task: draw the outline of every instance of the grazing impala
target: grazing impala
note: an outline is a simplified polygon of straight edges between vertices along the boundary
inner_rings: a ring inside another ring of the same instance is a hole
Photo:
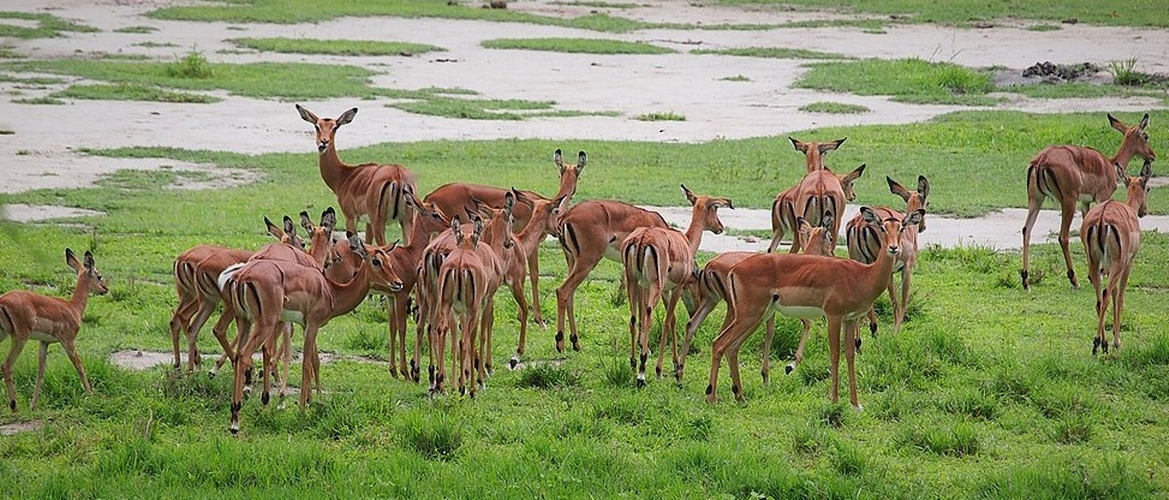
[[[814,207],[822,207],[810,195],[801,201],[800,195],[804,193],[800,190],[804,184],[802,179],[801,182],[780,193],[773,202],[771,213],[771,221],[773,233],[773,237],[768,249],[769,253],[775,251],[784,235],[788,232],[793,233],[793,243],[789,253],[794,253],[804,246],[801,240],[801,235],[798,231],[797,219],[803,216],[797,213],[797,204],[802,204],[806,212],[816,212],[808,209],[807,205],[812,203]],[[856,197],[854,186],[855,181],[863,174],[867,164],[861,164],[858,168],[846,174],[836,176],[836,182],[840,187],[843,200],[851,203]],[[826,210],[820,217],[820,221],[812,225],[816,227],[827,227],[828,231],[823,234],[832,235],[839,228],[839,224],[834,228],[830,225],[826,226],[822,221],[827,220],[837,221],[837,210]],[[805,179],[809,176],[814,176],[818,179],[825,178],[832,172],[824,167],[824,173],[806,174]],[[831,242],[835,245],[836,240],[834,236]],[[834,203],[841,198],[833,198]],[[830,180],[827,184],[831,186]]]
[[[925,218],[915,227],[904,230],[900,245],[901,249],[894,272],[900,271],[902,275],[900,301],[896,300],[895,281],[889,282],[889,295],[894,313],[894,330],[899,329],[904,320],[908,306],[910,282],[918,251],[917,235],[925,230]],[[850,258],[866,264],[875,262],[880,251],[881,243],[876,229],[864,221],[859,214],[846,225],[846,238]],[[891,192],[906,201],[905,214],[926,208],[930,186],[927,178],[919,175],[917,191],[909,191],[891,178],[886,177]],[[905,213],[886,207],[874,207],[880,219],[903,218]],[[869,327],[871,334],[875,336],[877,328],[875,309],[869,309]]]
[[[1122,312],[1126,287],[1140,243],[1140,229],[1139,218],[1146,214],[1146,201],[1151,170],[1150,165],[1146,160],[1139,177],[1128,177],[1117,164],[1117,175],[1127,187],[1126,202],[1107,200],[1093,207],[1084,218],[1080,234],[1088,260],[1089,278],[1095,290],[1098,319],[1097,332],[1093,342],[1093,356],[1100,347],[1107,354],[1109,347],[1105,335],[1105,318],[1110,298],[1113,306],[1113,347],[1119,350]],[[1108,283],[1104,287],[1101,280],[1108,277]]]
[[[385,245],[385,228],[389,220],[398,221],[404,238],[408,241],[412,216],[403,199],[403,193],[408,190],[417,191],[414,175],[403,166],[394,164],[381,165],[374,163],[351,165],[343,163],[338,156],[335,140],[336,129],[351,122],[357,113],[357,108],[349,109],[336,119],[320,118],[297,103],[296,108],[303,120],[314,125],[316,132],[316,142],[320,154],[319,167],[322,178],[329,188],[335,193],[341,210],[345,217],[347,231],[356,232],[358,219],[368,218],[365,237],[367,243],[374,241],[379,245]]]
[[[689,353],[690,345],[698,329],[709,314],[717,305],[725,300],[727,295],[726,284],[729,271],[733,266],[758,253],[743,251],[733,251],[720,254],[706,264],[698,278],[696,294],[699,304],[687,324],[687,331],[682,350],[682,365],[676,373],[677,380],[682,381],[685,358]],[[825,220],[825,225],[814,227],[800,217],[797,222],[804,246],[802,253],[810,255],[834,256],[829,234],[831,223],[831,216]],[[762,360],[761,375],[765,384],[769,383],[771,347],[775,331],[774,318],[769,318],[766,323]],[[804,347],[811,325],[811,319],[801,318],[802,330],[799,345],[795,353],[795,360],[786,367],[787,374],[792,372],[802,360]],[[726,326],[733,319],[734,313],[732,304],[728,302],[726,315],[722,327]]]
[[[77,283],[70,301],[49,297],[22,290],[10,291],[0,296],[0,343],[6,338],[11,338],[9,351],[0,368],[6,385],[9,407],[14,414],[17,410],[16,391],[12,375],[12,369],[25,344],[30,340],[39,341],[38,366],[31,405],[33,411],[37,407],[45,369],[48,346],[53,343],[60,343],[74,366],[86,391],[93,392],[76,347],[76,342],[89,294],[103,295],[108,292],[107,285],[96,267],[92,254],[86,251],[83,263],[78,261],[72,250],[66,248],[65,257],[67,265],[77,273]]]
[[[252,354],[262,345],[266,366],[271,355],[270,346],[284,320],[301,324],[305,332],[300,400],[301,406],[307,405],[311,398],[310,386],[319,370],[319,355],[316,345],[317,330],[336,316],[351,312],[367,295],[372,282],[392,290],[402,286],[389,263],[387,254],[392,248],[364,246],[354,233],[347,233],[350,249],[363,257],[362,264],[351,281],[338,284],[325,277],[319,269],[285,261],[257,260],[249,262],[226,281],[226,292],[240,326],[238,339],[239,347],[233,354],[234,386],[231,407],[231,433],[238,433],[245,371],[250,368]],[[270,393],[264,378],[264,394]]]
[[[434,204],[447,215],[455,215],[477,210],[477,204],[483,204],[495,208],[503,208],[506,193],[513,190],[498,187],[464,183],[450,183],[439,187],[425,197],[425,201]],[[561,212],[567,209],[571,197],[575,194],[580,176],[587,162],[586,151],[579,151],[576,165],[564,163],[561,150],[556,149],[552,159],[558,169],[560,178],[559,187],[556,194],[549,199],[530,191],[521,191],[526,201],[516,206],[513,211],[514,229],[518,231],[528,226],[533,213],[531,202],[538,201],[560,200],[558,208]],[[543,328],[545,325],[540,304],[538,244],[530,249],[526,260],[532,291],[532,300],[533,320]],[[539,241],[543,241],[544,236],[557,236],[556,225],[551,225],[539,236]]]
[[[717,401],[717,375],[722,356],[727,356],[733,384],[732,389],[736,400],[743,400],[737,353],[745,340],[760,323],[777,313],[802,318],[826,317],[829,331],[830,401],[837,402],[839,383],[838,371],[842,328],[849,378],[850,403],[860,410],[856,390],[854,357],[858,320],[866,314],[874,301],[887,287],[900,246],[901,234],[905,227],[917,225],[925,211],[918,210],[901,219],[879,220],[875,211],[863,206],[861,212],[869,223],[879,224],[883,250],[875,263],[866,265],[852,260],[810,255],[762,254],[748,258],[731,269],[728,280],[728,301],[733,304],[734,314],[732,321],[721,330],[713,343],[711,370],[706,396],[708,403]]]
[[[1132,157],[1139,156],[1149,162],[1155,161],[1156,155],[1148,141],[1147,127],[1150,116],[1146,113],[1137,125],[1130,127],[1109,114],[1108,119],[1112,127],[1124,135],[1116,155],[1108,157],[1094,148],[1071,145],[1048,146],[1032,159],[1027,171],[1028,214],[1022,231],[1023,239],[1021,276],[1023,287],[1029,291],[1029,248],[1031,233],[1043,202],[1049,197],[1059,203],[1061,212],[1061,229],[1059,239],[1067,270],[1067,276],[1073,287],[1078,288],[1069,250],[1069,233],[1077,201],[1081,206],[1081,212],[1086,214],[1091,203],[1098,203],[1111,199],[1118,182],[1115,164],[1125,171]]]
[[[512,295],[517,304],[517,311],[520,330],[516,352],[509,361],[510,368],[515,369],[525,351],[527,328],[527,304],[523,292],[524,272],[530,258],[537,258],[536,252],[540,243],[546,234],[554,233],[558,214],[563,203],[563,197],[550,200],[526,200],[526,195],[513,189],[519,201],[532,204],[531,216],[526,226],[513,237],[513,246],[505,250],[502,256],[505,269],[503,279],[512,291]]]
[[[458,384],[461,394],[469,390],[473,397],[476,389],[476,376],[483,376],[478,369],[482,360],[476,353],[476,347],[485,344],[486,339],[477,339],[477,333],[481,320],[488,312],[484,310],[488,301],[487,296],[493,265],[482,258],[485,254],[477,251],[484,225],[480,219],[474,220],[472,233],[467,234],[460,225],[457,216],[452,221],[452,231],[457,246],[447,255],[438,271],[438,292],[436,304],[436,338],[431,347],[437,350],[441,361],[443,352],[445,334],[451,333],[452,370],[458,372]],[[441,391],[441,383],[445,378],[445,370],[440,360],[436,389]]]
[[[673,352],[673,364],[676,377],[680,375],[681,365],[678,355],[675,309],[683,291],[694,279],[697,272],[695,257],[699,248],[704,230],[709,230],[716,234],[722,234],[723,226],[716,211],[721,207],[734,208],[730,199],[696,195],[682,184],[681,188],[693,208],[691,223],[684,233],[671,228],[640,228],[632,232],[621,244],[621,253],[631,314],[629,323],[631,336],[630,366],[638,368],[637,383],[639,387],[645,385],[645,367],[649,350],[648,344],[653,310],[659,300],[665,301],[666,310],[660,337],[656,374],[660,379],[667,340],[669,336]],[[640,346],[640,365],[637,356],[637,346]]]

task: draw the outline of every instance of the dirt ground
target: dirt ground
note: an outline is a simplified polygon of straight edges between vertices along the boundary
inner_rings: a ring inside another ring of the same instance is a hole
[[[70,57],[98,52],[147,55],[163,59],[177,58],[194,49],[216,62],[295,61],[363,66],[380,73],[372,84],[392,88],[454,87],[475,90],[486,98],[556,101],[558,109],[621,112],[617,117],[544,118],[515,121],[466,120],[416,115],[383,106],[384,102],[343,99],[302,103],[320,115],[334,115],[356,104],[362,111],[340,141],[340,149],[385,142],[511,138],[582,139],[679,142],[780,135],[810,127],[905,123],[925,120],[960,107],[894,103],[883,97],[834,94],[790,88],[805,61],[685,54],[691,49],[767,46],[809,49],[865,57],[915,57],[979,67],[997,65],[1019,70],[1038,62],[1106,64],[1110,61],[1136,57],[1139,71],[1169,73],[1163,55],[1169,52],[1169,31],[1064,24],[1059,31],[1029,31],[1019,22],[986,29],[957,29],[934,26],[891,26],[881,35],[854,28],[781,29],[764,31],[647,30],[622,35],[547,26],[433,19],[348,18],[315,24],[286,25],[168,22],[140,16],[151,9],[185,2],[161,0],[28,0],[4,9],[51,13],[101,29],[99,33],[70,33],[64,38],[2,41],[33,58]],[[12,192],[51,187],[83,186],[118,168],[212,169],[226,185],[248,181],[238,173],[172,161],[95,158],[75,153],[76,149],[133,146],[168,146],[253,153],[312,151],[311,131],[297,116],[292,103],[227,96],[216,104],[174,104],[114,101],[72,101],[62,106],[13,104],[13,84],[0,82],[0,131],[12,132],[0,135],[0,191]],[[701,23],[775,23],[842,16],[763,9],[697,7],[686,1],[642,1],[637,9],[604,9],[556,5],[544,0],[508,2],[511,9],[549,15],[578,16],[596,10],[646,21]],[[447,52],[409,57],[339,57],[263,53],[221,54],[220,50],[236,48],[223,40],[240,36],[372,39],[425,43],[447,48]],[[679,50],[680,54],[611,56],[483,49],[480,41],[506,37],[590,37],[652,42]],[[1035,100],[1025,98],[1002,104],[998,108],[1037,112],[1089,111],[1134,113],[1162,106],[1152,98]],[[944,244],[983,243],[985,235],[1004,233],[1008,237],[984,240],[999,249],[1017,246],[1022,215],[1006,211],[984,219],[963,219],[960,230],[939,240]],[[797,108],[818,100],[866,105],[872,112],[854,115],[806,113]],[[55,213],[44,207],[9,207],[4,211],[15,220],[37,220]],[[674,112],[687,116],[684,122],[642,122],[631,117],[652,112]],[[742,228],[769,227],[765,212],[758,218],[739,217],[727,226]],[[112,30],[130,26],[153,26],[157,32],[123,35]],[[148,48],[133,45],[147,41],[178,44],[174,47]],[[56,89],[24,90],[20,97],[37,97]],[[1169,219],[1141,223],[1169,231]],[[751,81],[735,82],[720,79],[741,75]],[[1058,217],[1048,213],[1039,220],[1053,222]],[[1036,239],[1047,233],[1041,225]],[[704,249],[722,250],[712,243]]]

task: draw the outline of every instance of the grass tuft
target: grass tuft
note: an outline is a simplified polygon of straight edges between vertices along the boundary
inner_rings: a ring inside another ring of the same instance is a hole
[[[648,113],[635,116],[634,119],[641,121],[685,121],[686,119],[684,115],[679,114],[672,112],[656,112],[652,113]]]
[[[449,461],[456,458],[464,440],[464,436],[460,423],[457,418],[440,411],[428,411],[414,410],[406,413],[400,420],[397,426],[398,433],[404,445],[428,459],[440,461]]]
[[[845,103],[840,103],[821,101],[807,104],[799,108],[800,111],[817,113],[840,114],[857,114],[870,112],[871,110],[865,106]]]
[[[208,79],[214,77],[214,72],[211,63],[199,52],[192,51],[182,58],[168,65],[165,71],[166,75],[174,78],[197,79]]]
[[[573,38],[530,38],[528,39],[499,39],[485,40],[481,44],[484,48],[495,49],[511,49],[606,55],[646,54],[668,54],[677,53],[672,49],[643,42],[631,42],[616,40]]]
[[[519,376],[516,381],[516,388],[553,389],[559,389],[578,386],[581,380],[581,373],[563,366],[550,363],[537,363],[529,366],[519,371]]]

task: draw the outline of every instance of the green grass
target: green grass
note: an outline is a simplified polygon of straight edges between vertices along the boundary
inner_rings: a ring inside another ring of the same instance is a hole
[[[21,104],[44,105],[63,105],[67,103],[63,100],[47,96],[42,97],[13,99],[12,102]]]
[[[124,84],[106,85],[98,84],[96,85],[73,85],[62,91],[53,93],[51,97],[62,98],[96,100],[117,100],[163,102],[174,103],[212,103],[221,101],[218,97],[182,92],[173,92],[145,85],[131,84]]]
[[[8,37],[26,39],[49,38],[64,37],[68,32],[87,33],[100,31],[95,28],[63,19],[50,14],[7,11],[0,11],[0,37]],[[33,28],[21,25],[5,23],[4,19],[10,19],[36,22],[37,26]]]
[[[614,112],[589,112],[553,109],[555,102],[545,101],[471,99],[437,96],[432,96],[422,100],[402,102],[388,105],[411,113],[452,118],[484,120],[507,120],[512,121],[540,117],[564,117],[593,115],[606,116],[616,116]]]
[[[823,59],[827,60],[844,59],[853,59],[842,54],[817,51],[805,49],[797,49],[778,47],[750,47],[746,48],[714,49],[696,49],[689,52],[693,54],[708,54],[781,59]]]
[[[1061,25],[1055,24],[1048,24],[1045,23],[1041,24],[1035,24],[1031,25],[1026,28],[1028,31],[1041,32],[1045,32],[1058,31],[1062,29]]]
[[[552,1],[547,3],[550,5],[554,5],[575,6],[584,7],[607,8],[626,9],[638,8],[644,6],[644,4],[624,2],[589,1],[581,0],[576,0],[574,1]]]
[[[179,47],[179,45],[174,43],[168,42],[157,42],[148,41],[132,44],[134,46],[149,48],[162,48]]]
[[[1117,26],[1156,27],[1169,27],[1169,12],[1149,6],[1151,8],[1118,9],[1113,4],[1088,0],[1061,0],[982,2],[963,1],[937,2],[925,0],[717,0],[723,5],[782,5],[787,8],[795,7],[804,10],[833,10],[846,13],[883,16],[894,15],[906,16],[899,22],[930,23],[963,26],[971,26],[976,23],[1001,19],[1021,19],[1038,21],[1057,22],[1073,18],[1082,23]]]
[[[21,416],[0,413],[0,424],[37,418],[42,429],[0,439],[0,472],[12,479],[7,494],[15,498],[134,497],[145,491],[169,497],[326,496],[338,491],[361,491],[363,496],[443,498],[527,497],[878,498],[1162,498],[1169,494],[1169,458],[1161,438],[1169,432],[1169,333],[1162,328],[1169,277],[1169,235],[1145,232],[1126,298],[1124,347],[1108,356],[1090,356],[1095,317],[1090,289],[1072,290],[1063,279],[1047,279],[1025,292],[1017,286],[1019,255],[982,248],[923,248],[914,274],[915,308],[899,333],[890,333],[888,310],[882,308],[880,337],[867,338],[857,364],[863,413],[828,403],[824,322],[815,323],[803,365],[791,377],[775,372],[767,387],[758,379],[760,335],[748,339],[743,348],[745,404],[731,403],[727,368],[722,367],[719,405],[704,403],[710,345],[724,312],[720,307],[698,332],[683,385],[665,379],[636,390],[628,365],[628,306],[610,302],[621,267],[604,261],[581,287],[575,299],[584,350],[557,355],[551,330],[531,329],[525,361],[564,360],[541,371],[499,369],[476,399],[426,396],[426,388],[389,378],[384,365],[337,361],[320,368],[325,393],[306,409],[261,407],[255,397],[244,402],[242,437],[228,435],[228,377],[169,377],[162,368],[130,373],[104,361],[117,349],[168,350],[167,324],[175,302],[170,275],[174,255],[200,242],[252,248],[268,242],[260,218],[320,209],[336,202],[319,177],[312,141],[306,136],[304,153],[251,155],[158,148],[88,151],[112,159],[150,156],[254,170],[264,179],[253,185],[197,192],[162,190],[176,173],[125,172],[91,189],[50,189],[0,196],[0,203],[60,204],[103,211],[105,216],[69,219],[61,226],[0,223],[8,245],[0,245],[0,290],[31,287],[61,297],[73,281],[60,249],[93,250],[112,293],[91,299],[78,343],[96,393],[87,396],[59,346],[51,346],[40,411],[28,410],[36,368],[35,348],[27,348],[14,367]],[[923,173],[932,180],[931,213],[958,208],[1020,206],[1025,162],[1044,145],[1059,142],[1090,144],[1109,152],[1120,140],[1102,114],[1036,115],[1002,112],[963,112],[920,124],[793,131],[795,138],[850,138],[828,161],[832,167],[866,159],[873,170],[857,183],[859,201],[894,204],[883,178]],[[736,206],[762,207],[804,170],[783,136],[693,144],[584,141],[570,146],[590,151],[591,160],[574,199],[613,198],[649,204],[682,204],[677,184],[734,198]],[[549,194],[557,187],[547,156],[562,140],[393,143],[341,151],[346,162],[402,162],[417,172],[422,192],[455,180],[525,187]],[[385,344],[384,306],[372,301],[326,325],[318,338],[325,351],[354,355]],[[505,293],[496,299],[496,367],[514,352],[517,330],[515,304]],[[554,288],[566,275],[563,255],[551,240],[540,247],[545,316],[554,317]],[[778,323],[773,366],[791,357],[799,322],[785,318]],[[1063,261],[1057,244],[1033,246],[1034,266],[1060,276]],[[1161,188],[1149,193],[1152,212],[1167,213],[1169,200]],[[205,329],[198,344],[207,353],[220,351]],[[1084,271],[1082,248],[1071,246],[1078,271]],[[1154,110],[1151,128],[1169,118]]]
[[[152,33],[158,31],[158,28],[151,26],[139,25],[135,25],[116,29],[112,31],[116,33],[129,34],[147,34]]]
[[[445,49],[431,45],[405,42],[395,42],[364,40],[330,40],[295,38],[236,38],[227,40],[240,47],[269,52],[324,55],[367,56],[399,55],[406,56],[438,51],[445,51]]]
[[[718,81],[742,82],[748,82],[753,81],[748,77],[740,74],[734,76],[719,78]]]
[[[522,39],[498,39],[486,40],[481,43],[484,48],[499,49],[509,49],[532,50],[572,53],[599,54],[609,55],[620,54],[669,54],[677,52],[671,49],[643,42],[630,42],[618,40],[575,38],[524,38]]]
[[[672,112],[654,112],[652,113],[641,114],[634,117],[634,119],[642,121],[685,121],[686,119],[684,115]]]
[[[871,110],[865,106],[845,103],[840,103],[823,101],[806,104],[798,109],[801,111],[818,113],[841,114],[854,114],[870,112]]]

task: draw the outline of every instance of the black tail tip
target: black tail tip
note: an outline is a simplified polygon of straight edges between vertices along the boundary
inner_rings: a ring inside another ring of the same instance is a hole
[[[785,375],[789,375],[794,371],[794,367],[791,365],[786,365],[785,368]]]
[[[509,359],[509,365],[510,369],[514,370],[518,364],[518,360],[514,358],[513,357],[510,361]]]

